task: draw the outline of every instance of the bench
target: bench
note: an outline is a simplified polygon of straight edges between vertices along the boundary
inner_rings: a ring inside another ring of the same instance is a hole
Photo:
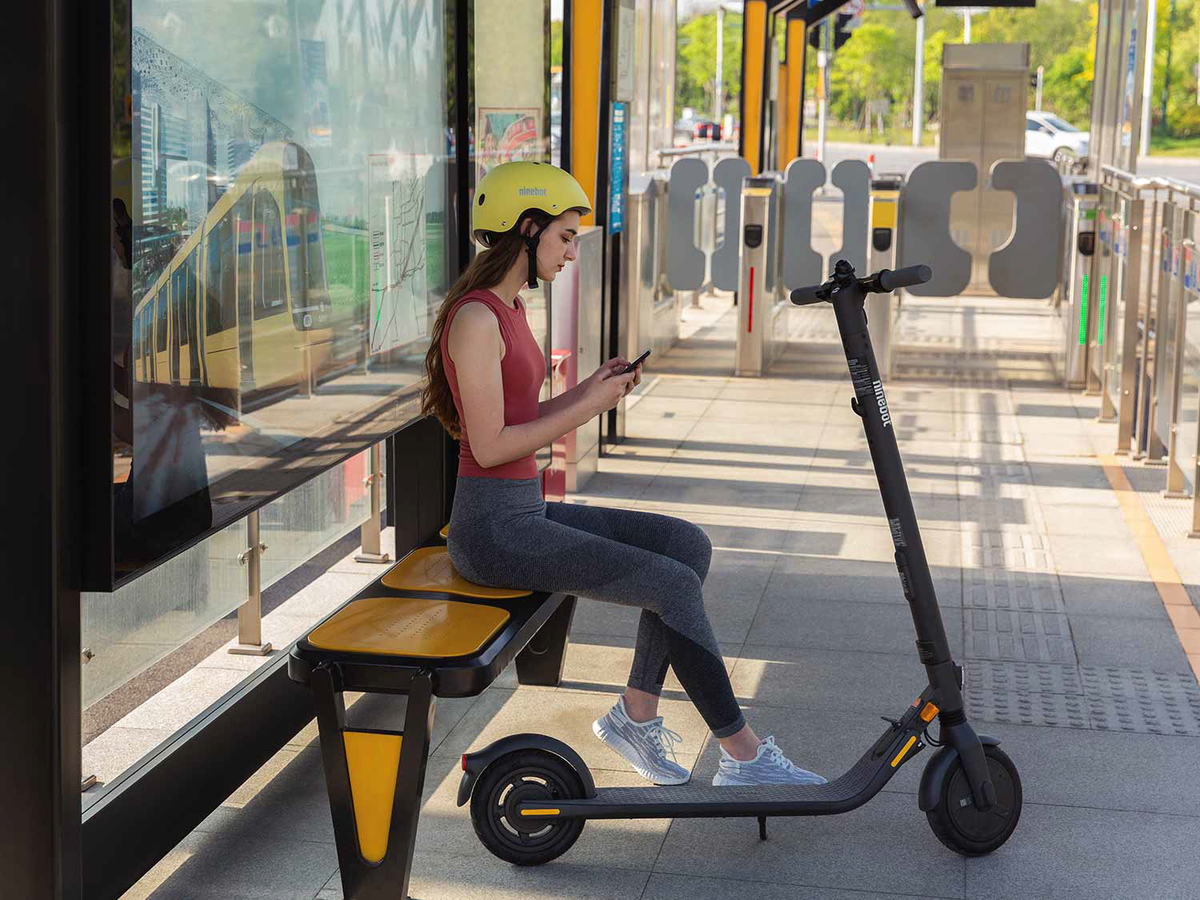
[[[345,900],[406,900],[437,697],[469,697],[482,693],[515,658],[519,684],[559,685],[576,597],[569,595],[492,588],[469,583],[454,570],[444,544],[436,543],[416,549],[301,638],[289,654],[288,677],[312,690]],[[407,701],[402,731],[346,727],[344,691],[406,695]]]

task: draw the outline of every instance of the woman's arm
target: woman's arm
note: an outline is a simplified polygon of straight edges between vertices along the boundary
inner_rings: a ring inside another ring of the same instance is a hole
[[[582,383],[574,386],[561,394],[539,402],[539,417],[545,416],[556,411],[569,406],[578,400],[578,394],[583,385]]]
[[[574,389],[554,400],[558,401],[548,413],[542,412],[538,419],[519,425],[505,425],[503,385],[500,357],[502,342],[498,323],[493,312],[484,303],[468,302],[459,309],[452,320],[448,340],[448,349],[456,370],[463,413],[473,455],[481,467],[490,468],[527,456],[593,418],[598,412],[591,411],[582,391]]]

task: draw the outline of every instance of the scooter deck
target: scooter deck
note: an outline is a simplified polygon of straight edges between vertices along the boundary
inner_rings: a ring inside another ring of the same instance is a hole
[[[687,784],[678,786],[599,788],[594,798],[570,799],[521,803],[518,808],[523,816],[534,815],[556,818],[620,819],[653,818],[796,816],[835,814],[851,810],[865,803],[883,787],[903,762],[915,755],[921,746],[912,732],[898,731],[881,752],[879,745],[871,749],[848,771],[833,781],[820,785],[715,786],[709,784]]]

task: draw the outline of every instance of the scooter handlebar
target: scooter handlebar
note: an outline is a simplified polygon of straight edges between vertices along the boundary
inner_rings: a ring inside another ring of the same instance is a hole
[[[890,292],[896,289],[928,282],[932,276],[931,268],[926,265],[917,265],[894,270],[882,270],[877,277],[880,289],[885,292]]]
[[[812,285],[793,290],[790,295],[791,302],[796,305],[809,305],[827,300],[828,296],[826,290],[826,285]]]

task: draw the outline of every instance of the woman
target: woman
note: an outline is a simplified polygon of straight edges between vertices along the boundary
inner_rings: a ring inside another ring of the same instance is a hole
[[[656,709],[669,664],[721,746],[721,761],[713,785],[820,784],[825,779],[792,765],[771,738],[761,742],[741,716],[703,602],[702,587],[711,559],[711,544],[702,529],[678,518],[617,509],[544,502],[533,453],[612,407],[640,381],[640,370],[625,374],[626,359],[612,359],[567,393],[539,403],[538,396],[546,371],[545,359],[528,326],[519,290],[552,279],[574,258],[581,214],[590,212],[588,197],[570,174],[547,164],[514,161],[494,168],[478,185],[471,218],[474,237],[484,247],[449,293],[437,317],[426,361],[428,384],[422,403],[461,443],[459,472],[447,543],[451,559],[463,576],[480,584],[565,592],[642,609],[632,669],[624,695],[592,728],[597,737],[656,785],[683,784],[691,773],[671,758],[680,735],[664,727]]]

